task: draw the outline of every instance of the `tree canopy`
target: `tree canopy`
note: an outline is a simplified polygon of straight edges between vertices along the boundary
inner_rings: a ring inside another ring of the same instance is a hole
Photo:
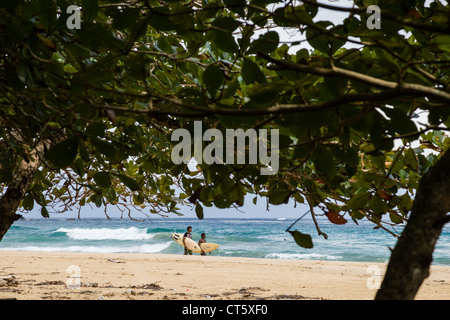
[[[50,207],[61,212],[91,203],[100,208],[115,205],[124,210],[132,206],[146,213],[175,213],[182,202],[194,204],[198,218],[204,218],[204,208],[242,206],[246,195],[264,196],[272,206],[293,201],[308,205],[312,218],[324,213],[335,224],[367,219],[394,234],[393,226],[407,222],[420,180],[450,147],[450,139],[446,136],[450,123],[450,65],[449,6],[442,1],[355,1],[347,6],[309,0],[280,2],[268,0],[124,1],[12,0],[0,3],[0,192],[4,206],[27,211],[39,206],[44,217],[48,216]],[[203,130],[215,128],[225,133],[226,129],[277,129],[279,133],[279,169],[274,175],[260,175],[264,163],[198,164],[193,172],[185,162],[174,164],[170,153],[177,142],[170,139],[174,129],[184,128],[193,133],[195,121],[202,121]],[[347,15],[340,23],[317,19],[318,12],[325,9]],[[314,246],[311,237],[296,230],[291,232],[296,242],[303,247]],[[380,10],[380,28],[368,28],[368,20],[375,18],[367,8],[375,4]],[[81,11],[80,28],[69,23],[77,16],[71,5],[78,5]],[[414,120],[422,111],[428,114],[427,122],[420,125]],[[316,224],[319,235],[326,236]]]

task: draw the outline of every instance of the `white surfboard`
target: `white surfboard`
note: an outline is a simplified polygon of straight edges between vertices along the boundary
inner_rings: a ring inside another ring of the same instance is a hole
[[[219,245],[215,243],[202,243],[200,248],[198,244],[190,238],[186,238],[185,241],[186,247],[194,253],[201,253],[202,251],[206,253],[215,250],[219,247]],[[172,235],[172,239],[179,244],[184,247],[183,242],[183,238],[184,234],[180,233],[173,233]]]

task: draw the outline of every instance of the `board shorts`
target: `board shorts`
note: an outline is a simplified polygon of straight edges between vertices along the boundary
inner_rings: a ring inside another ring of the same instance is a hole
[[[184,255],[192,255],[192,250],[190,250],[186,248],[184,250]]]

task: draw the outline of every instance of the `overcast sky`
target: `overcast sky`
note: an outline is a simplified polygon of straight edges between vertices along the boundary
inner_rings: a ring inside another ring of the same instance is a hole
[[[244,206],[237,209],[232,208],[228,209],[220,209],[213,207],[208,208],[204,206],[204,218],[297,218],[307,211],[308,207],[303,204],[297,204],[295,209],[294,202],[277,206],[273,205],[269,205],[269,211],[267,211],[266,199],[261,197],[257,197],[257,204],[253,205],[254,194],[246,197],[244,202]],[[104,207],[98,208],[94,206],[85,205],[81,210],[81,218],[106,218],[104,211]],[[50,217],[58,219],[74,218],[78,218],[78,211],[60,213],[56,213],[50,208],[48,208]],[[187,218],[196,218],[194,207],[190,206],[177,206],[182,209],[179,211]],[[27,219],[32,219],[41,218],[39,205],[36,205],[32,212],[21,214]],[[112,206],[108,206],[108,216],[111,218],[121,218],[121,212],[116,208]],[[132,211],[132,217],[138,219],[148,218],[137,211]],[[150,219],[158,218],[161,216],[149,214]],[[170,214],[168,218],[176,218],[177,214]],[[124,219],[128,219],[128,212],[123,214]],[[148,214],[149,209],[145,210]]]

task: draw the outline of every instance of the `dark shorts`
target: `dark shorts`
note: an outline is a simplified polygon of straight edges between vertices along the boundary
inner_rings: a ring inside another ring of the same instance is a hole
[[[184,250],[184,255],[192,255],[192,250],[190,250],[186,248]]]

